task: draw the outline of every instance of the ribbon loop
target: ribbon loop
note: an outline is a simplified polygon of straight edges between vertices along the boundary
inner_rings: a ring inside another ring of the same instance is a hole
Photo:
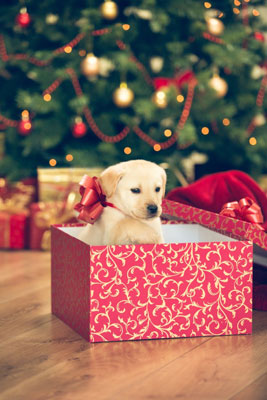
[[[97,177],[91,177],[87,175],[84,175],[80,183],[80,193],[82,197],[80,202],[73,208],[79,212],[79,219],[92,224],[98,219],[103,211],[107,204],[105,200],[107,198],[104,194],[100,185]]]
[[[263,217],[260,206],[254,201],[250,197],[245,197],[238,201],[231,202],[224,204],[220,212],[220,216],[221,215],[246,221],[257,225],[259,229],[264,230],[264,228],[260,224],[264,223]]]

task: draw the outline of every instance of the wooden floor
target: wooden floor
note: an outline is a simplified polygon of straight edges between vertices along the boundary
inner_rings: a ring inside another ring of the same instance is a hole
[[[50,313],[50,253],[28,252],[0,252],[0,320],[1,328],[0,351],[0,400],[45,400],[52,399],[77,400],[126,399],[169,400],[175,399],[206,400],[228,399],[235,400],[267,400],[267,312],[254,312],[254,332],[252,336],[242,336],[126,342],[89,344],[83,339]]]

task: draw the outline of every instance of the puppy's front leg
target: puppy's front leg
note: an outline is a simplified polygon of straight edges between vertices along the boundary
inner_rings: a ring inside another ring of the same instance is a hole
[[[111,241],[113,242],[110,244],[153,244],[153,243],[157,244],[163,242],[161,232],[158,232],[154,229],[148,225],[140,221],[134,220],[130,218],[125,218],[115,226],[113,231]]]

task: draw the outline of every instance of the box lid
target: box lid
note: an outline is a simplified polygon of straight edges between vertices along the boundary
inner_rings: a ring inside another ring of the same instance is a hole
[[[267,248],[267,233],[263,230],[262,230],[255,224],[241,220],[225,216],[179,203],[164,199],[162,207],[163,208],[162,217],[168,219],[187,222],[196,223],[218,232],[223,233],[234,238],[251,240],[253,244],[258,246],[264,250],[264,254],[266,254]]]

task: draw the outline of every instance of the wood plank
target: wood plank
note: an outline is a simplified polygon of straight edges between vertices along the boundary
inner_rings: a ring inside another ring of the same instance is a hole
[[[259,378],[251,384],[249,385],[243,390],[229,399],[230,400],[266,400],[267,396],[267,373],[265,373]]]

